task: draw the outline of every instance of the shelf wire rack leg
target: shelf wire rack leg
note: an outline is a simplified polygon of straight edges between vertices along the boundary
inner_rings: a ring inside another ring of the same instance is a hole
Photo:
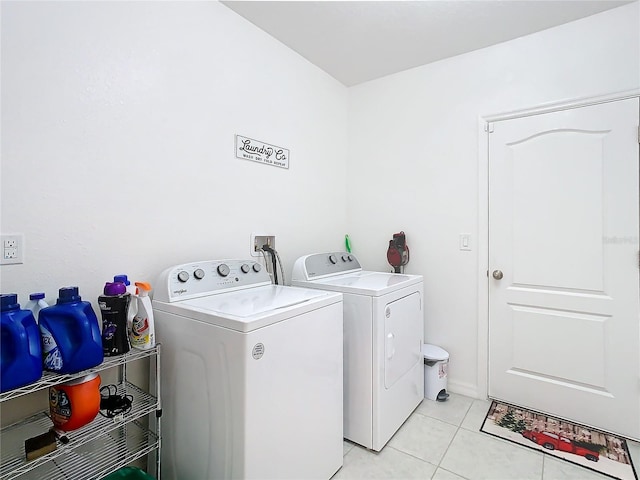
[[[151,376],[151,378],[155,378],[155,390],[150,390],[155,392],[157,400],[157,408],[155,418],[155,432],[158,438],[158,447],[155,452],[156,457],[155,460],[155,475],[157,480],[160,480],[161,476],[161,461],[162,441],[161,420],[162,412],[161,389],[161,344],[157,344],[157,353],[155,359],[155,376]]]

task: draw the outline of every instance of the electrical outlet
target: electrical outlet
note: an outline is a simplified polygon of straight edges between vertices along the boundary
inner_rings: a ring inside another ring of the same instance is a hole
[[[13,234],[11,235],[1,235],[2,245],[2,256],[0,259],[0,264],[4,265],[9,264],[23,264],[24,248],[24,238],[23,234]]]
[[[261,256],[260,250],[265,244],[275,249],[275,235],[251,234],[250,250],[251,256]]]

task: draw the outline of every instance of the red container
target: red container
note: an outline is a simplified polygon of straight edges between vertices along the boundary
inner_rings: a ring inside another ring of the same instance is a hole
[[[52,387],[49,390],[50,416],[56,428],[63,431],[68,431],[77,429],[91,422],[97,415],[100,409],[100,384],[101,380],[99,374],[95,373],[80,378],[76,380]]]

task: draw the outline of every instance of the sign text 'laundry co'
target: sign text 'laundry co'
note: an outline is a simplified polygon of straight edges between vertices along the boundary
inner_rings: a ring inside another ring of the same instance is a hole
[[[289,169],[289,150],[284,148],[239,135],[236,135],[236,158],[249,160],[282,168]]]

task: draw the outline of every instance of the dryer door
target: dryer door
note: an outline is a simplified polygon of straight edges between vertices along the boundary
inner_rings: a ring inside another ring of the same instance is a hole
[[[420,293],[416,292],[386,304],[384,310],[385,340],[385,366],[384,370],[385,388],[389,389],[421,359],[422,326],[421,303]]]

